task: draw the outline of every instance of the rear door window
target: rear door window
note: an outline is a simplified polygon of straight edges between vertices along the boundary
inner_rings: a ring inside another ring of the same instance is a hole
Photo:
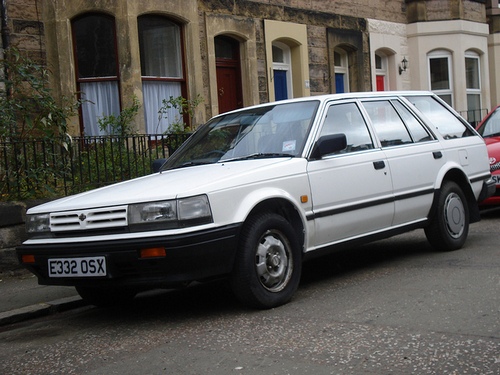
[[[382,147],[388,147],[401,145],[411,143],[413,143],[412,139],[406,127],[398,113],[389,100],[380,100],[376,101],[364,101],[363,104],[370,118],[381,143]]]

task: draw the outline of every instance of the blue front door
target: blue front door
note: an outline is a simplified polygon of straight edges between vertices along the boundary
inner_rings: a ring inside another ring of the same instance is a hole
[[[336,93],[343,93],[345,92],[344,79],[344,74],[342,73],[336,73],[335,76],[335,83]]]
[[[283,100],[288,99],[287,76],[287,71],[283,70],[273,70],[274,76],[275,99],[276,100]]]

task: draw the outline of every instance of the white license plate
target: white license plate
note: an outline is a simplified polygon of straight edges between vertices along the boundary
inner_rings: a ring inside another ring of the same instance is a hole
[[[48,265],[49,277],[55,278],[58,277],[94,277],[105,276],[107,275],[105,257],[103,256],[99,256],[97,257],[69,258],[57,258],[48,260]]]

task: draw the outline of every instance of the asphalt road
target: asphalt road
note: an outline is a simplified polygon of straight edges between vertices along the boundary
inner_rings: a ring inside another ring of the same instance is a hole
[[[482,222],[472,225],[467,245],[459,251],[442,253],[432,251],[421,230],[312,261],[305,265],[300,288],[292,302],[279,308],[265,311],[248,310],[239,305],[222,282],[193,286],[181,291],[156,292],[141,295],[130,306],[120,309],[101,309],[86,307],[40,319],[0,328],[0,374],[319,374],[500,374],[500,214],[498,210],[484,213]]]

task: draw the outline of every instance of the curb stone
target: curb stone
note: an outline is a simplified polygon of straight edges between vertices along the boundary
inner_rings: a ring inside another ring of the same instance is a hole
[[[78,295],[73,297],[69,297],[63,298],[49,302],[24,307],[10,311],[0,313],[0,327],[19,322],[49,315],[81,307],[88,306]]]

